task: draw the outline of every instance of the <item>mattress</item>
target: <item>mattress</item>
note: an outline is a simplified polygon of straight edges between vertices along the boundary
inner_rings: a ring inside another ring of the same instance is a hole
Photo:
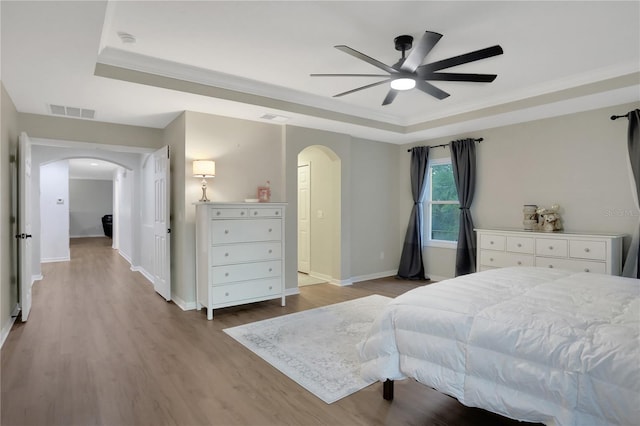
[[[411,378],[456,398],[466,406],[479,407],[517,420],[560,425],[636,424],[640,414],[640,280],[604,275],[538,268],[517,267],[491,270],[463,276],[418,288],[395,298],[377,318],[367,336],[358,346],[362,363],[361,373],[364,378],[383,381]]]

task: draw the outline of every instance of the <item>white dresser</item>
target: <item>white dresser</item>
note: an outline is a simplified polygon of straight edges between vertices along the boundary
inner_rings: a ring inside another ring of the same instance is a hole
[[[281,298],[282,307],[285,305],[284,266],[284,229],[285,203],[197,203],[196,208],[196,297],[197,309],[207,308],[207,319],[213,319],[213,309],[272,299]]]
[[[622,249],[623,235],[589,234],[558,232],[553,233],[504,229],[476,229],[477,235],[477,263],[479,271],[495,268],[511,266],[533,266],[564,269],[582,272],[590,272],[614,275],[620,275],[622,262]]]

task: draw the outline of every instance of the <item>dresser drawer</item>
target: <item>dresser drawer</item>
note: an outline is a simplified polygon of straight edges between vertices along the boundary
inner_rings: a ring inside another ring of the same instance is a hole
[[[563,269],[578,272],[606,273],[606,264],[603,262],[595,262],[584,260],[565,259],[557,258],[536,257],[535,262],[535,266],[559,269]]]
[[[210,252],[211,260],[211,264],[214,266],[238,263],[277,259],[282,258],[282,253],[281,242],[264,242],[260,243],[247,243],[224,245],[220,245],[212,247]]]
[[[534,260],[532,255],[502,252],[489,250],[481,250],[480,259],[481,265],[493,267],[527,266],[534,266]]]
[[[566,257],[568,254],[568,241],[566,240],[555,239],[545,238],[541,238],[536,240],[536,249],[535,251],[536,255],[547,256],[551,256]]]
[[[507,236],[506,243],[506,251],[520,253],[534,254],[534,240],[533,238],[514,236]]]
[[[212,245],[231,243],[281,240],[282,219],[248,219],[246,220],[212,220],[211,227]]]
[[[217,286],[212,286],[211,290],[213,301],[213,307],[222,305],[228,306],[237,302],[270,296],[276,296],[281,294],[281,282],[279,278],[274,279],[243,282]]]
[[[211,208],[211,218],[242,218],[249,217],[249,210],[245,208]]]
[[[212,267],[211,284],[217,284],[256,279],[278,277],[281,275],[281,260],[273,261],[257,262],[246,264],[241,264],[214,266]]]
[[[480,248],[482,249],[497,250],[504,251],[505,247],[505,242],[506,240],[505,236],[500,235],[484,234],[480,234]]]
[[[607,251],[606,242],[602,241],[576,240],[571,240],[569,247],[569,257],[575,258],[597,260],[606,260],[606,253]]]
[[[249,208],[249,217],[282,217],[282,207],[262,207],[260,208]]]

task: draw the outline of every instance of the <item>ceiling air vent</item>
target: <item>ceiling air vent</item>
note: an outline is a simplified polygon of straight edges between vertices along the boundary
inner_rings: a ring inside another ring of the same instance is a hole
[[[51,104],[50,103],[49,107],[51,114],[56,115],[77,118],[94,119],[95,115],[95,110],[73,107]]]
[[[278,115],[267,113],[262,116],[259,118],[266,120],[272,121],[280,123],[283,123],[289,120],[291,118],[287,117]]]

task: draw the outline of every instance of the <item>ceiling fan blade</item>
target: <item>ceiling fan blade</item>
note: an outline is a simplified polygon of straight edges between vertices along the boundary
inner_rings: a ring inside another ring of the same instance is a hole
[[[382,103],[383,107],[385,105],[391,104],[395,98],[397,96],[398,92],[397,90],[391,88],[385,98]]]
[[[338,45],[334,47],[348,54],[368,63],[391,74],[399,72],[397,70],[379,61],[370,57],[347,46],[343,45]]]
[[[496,74],[483,74],[461,73],[423,73],[417,72],[420,79],[432,81],[450,81],[473,82],[484,82],[486,83],[493,82],[497,76]]]
[[[452,67],[463,64],[480,60],[502,54],[504,50],[498,45],[486,48],[464,54],[428,64],[420,66],[416,69],[418,73],[438,71],[439,70]]]
[[[434,32],[426,31],[421,38],[416,44],[400,67],[402,71],[413,72],[421,65],[427,55],[442,37],[442,34]]]
[[[362,90],[380,85],[390,81],[390,79],[386,79],[381,81],[363,86],[344,92],[335,95],[332,97],[339,97],[353,93]]]
[[[441,100],[451,95],[450,94],[434,86],[429,83],[422,80],[416,80],[416,88],[420,90]]]
[[[350,76],[357,77],[388,77],[388,74],[321,74],[315,73],[317,74],[310,74],[311,77],[352,77]]]

